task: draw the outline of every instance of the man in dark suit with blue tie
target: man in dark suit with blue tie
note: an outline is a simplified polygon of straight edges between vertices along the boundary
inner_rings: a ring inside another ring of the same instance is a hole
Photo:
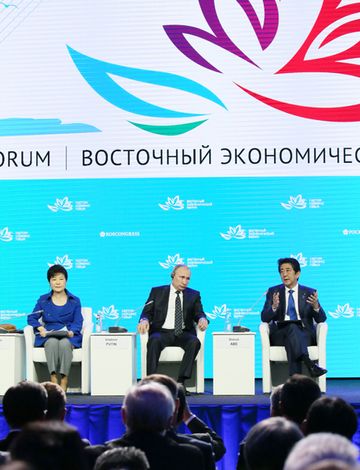
[[[261,320],[270,324],[270,343],[274,346],[285,346],[289,364],[289,375],[301,372],[302,362],[307,366],[312,377],[318,377],[325,374],[327,370],[320,367],[309,358],[307,347],[316,344],[316,334],[315,323],[326,322],[326,315],[318,300],[317,290],[298,284],[301,269],[298,261],[294,258],[280,258],[277,262],[282,284],[269,288],[261,315]]]
[[[184,384],[186,379],[190,378],[194,362],[201,345],[197,337],[194,325],[197,323],[200,330],[205,330],[209,324],[202,306],[200,293],[187,287],[191,276],[189,268],[185,265],[176,265],[171,275],[172,281],[170,285],[152,288],[141,315],[138,327],[139,334],[149,332],[149,338],[147,348],[147,375],[155,374],[162,349],[168,346],[178,346],[185,350],[178,374],[178,382]]]

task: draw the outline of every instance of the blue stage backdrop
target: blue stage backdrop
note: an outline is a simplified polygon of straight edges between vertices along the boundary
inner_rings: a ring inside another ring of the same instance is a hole
[[[104,315],[103,327],[120,324],[133,332],[151,286],[169,283],[171,270],[178,263],[187,263],[192,269],[191,286],[201,291],[204,308],[211,321],[206,340],[206,377],[212,377],[212,332],[225,330],[227,323],[240,323],[257,332],[266,288],[279,282],[276,261],[279,256],[292,256],[298,259],[302,267],[301,282],[317,288],[321,302],[329,318],[328,357],[329,377],[350,377],[360,375],[360,365],[352,359],[358,356],[360,329],[359,325],[360,307],[358,291],[360,248],[360,213],[359,209],[360,191],[358,178],[322,177],[290,177],[286,178],[224,178],[99,180],[3,181],[1,185],[0,214],[6,225],[1,234],[0,244],[2,268],[0,274],[2,293],[0,320],[24,326],[38,296],[48,290],[46,271],[54,263],[63,264],[69,271],[68,289],[81,298],[83,304]],[[261,351],[257,336],[256,356],[257,376],[261,376]]]
[[[0,3],[0,55],[3,65],[0,77],[0,236],[1,282],[0,321],[24,326],[38,296],[47,291],[46,269],[56,262],[69,269],[69,289],[104,318],[104,328],[118,323],[133,331],[142,307],[152,286],[168,283],[173,266],[186,262],[193,270],[191,285],[201,291],[204,307],[211,321],[206,341],[206,377],[212,377],[212,332],[239,322],[257,331],[266,288],[279,282],[275,261],[282,256],[296,256],[302,267],[301,283],[316,287],[329,319],[328,356],[329,377],[358,377],[360,299],[358,292],[360,243],[359,176],[360,70],[357,19],[360,12],[360,1],[317,0],[297,2],[274,0],[227,1],[135,0],[72,1],[14,0]],[[260,349],[257,336],[256,369],[260,377]]]

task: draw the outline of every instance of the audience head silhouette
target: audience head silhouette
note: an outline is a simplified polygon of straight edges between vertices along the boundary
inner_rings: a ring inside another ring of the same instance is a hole
[[[28,423],[44,419],[47,408],[47,393],[44,387],[38,383],[27,381],[23,381],[9,388],[5,393],[3,400],[3,410],[5,418],[11,428],[21,428]]]

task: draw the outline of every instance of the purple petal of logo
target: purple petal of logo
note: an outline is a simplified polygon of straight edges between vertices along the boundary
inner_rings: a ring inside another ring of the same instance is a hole
[[[221,24],[216,11],[214,0],[199,0],[200,7],[212,33],[200,29],[200,28],[184,25],[165,25],[164,28],[170,39],[179,50],[191,60],[200,65],[216,72],[221,72],[216,67],[211,64],[193,48],[187,39],[185,35],[194,36],[214,44],[227,51],[256,66],[256,64],[241,50],[236,45],[226,33]],[[262,27],[257,14],[249,0],[236,0],[245,13],[250,23],[253,28],[263,50],[269,46],[275,37],[278,27],[279,21],[278,10],[276,0],[264,0],[264,23]]]

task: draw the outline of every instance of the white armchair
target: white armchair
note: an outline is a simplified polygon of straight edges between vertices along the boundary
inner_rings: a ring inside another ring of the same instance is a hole
[[[85,394],[90,392],[90,336],[92,332],[93,325],[92,318],[92,309],[88,307],[82,307],[81,311],[84,319],[82,333],[83,334],[82,347],[73,350],[73,357],[69,380],[69,387],[68,391],[79,392]],[[27,380],[36,381],[48,380],[49,375],[46,364],[45,349],[41,347],[34,348],[35,335],[32,326],[28,325],[24,328],[25,345],[26,351],[26,376]],[[78,373],[76,378],[76,373],[81,367],[81,374]]]
[[[201,346],[194,364],[192,376],[186,383],[186,387],[190,392],[203,393],[204,391],[204,357],[205,335],[206,331],[202,331],[196,326],[196,331],[198,339],[200,340]],[[172,346],[165,348],[161,353],[159,360],[158,373],[164,373],[176,379],[179,368],[179,363],[181,362],[184,352],[180,347]],[[147,365],[147,351],[148,333],[140,334],[141,358],[141,369],[142,371],[141,376],[143,379],[146,375]]]
[[[281,346],[271,346],[269,338],[269,323],[261,323],[259,327],[262,347],[262,375],[263,393],[270,393],[273,387],[277,385],[285,382],[288,376],[288,368],[287,357],[285,347]],[[327,323],[318,323],[316,329],[317,345],[308,347],[310,359],[318,361],[319,367],[326,368],[326,340],[328,328]],[[317,379],[321,391],[326,393],[326,376],[324,375]]]

